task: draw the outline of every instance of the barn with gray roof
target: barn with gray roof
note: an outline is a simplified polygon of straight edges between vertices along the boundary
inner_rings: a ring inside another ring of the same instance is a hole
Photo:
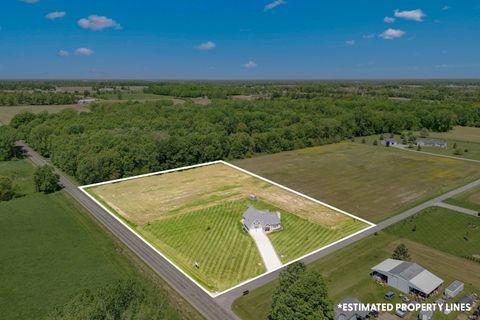
[[[372,268],[374,277],[384,281],[390,286],[406,294],[412,293],[427,297],[433,293],[443,284],[443,280],[416,263],[392,259],[386,259],[386,260],[377,265]]]

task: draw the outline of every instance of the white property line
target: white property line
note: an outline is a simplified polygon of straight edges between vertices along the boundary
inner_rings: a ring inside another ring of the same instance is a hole
[[[240,287],[287,266],[326,249],[377,226],[371,222],[344,211],[282,185],[238,167],[222,160],[218,160],[201,164],[194,165],[161,171],[108,181],[81,186],[77,187],[88,197],[117,220],[119,222],[158,254],[170,263],[175,268],[211,297],[216,298],[224,294]],[[253,278],[247,280],[221,292],[213,293],[206,289],[194,279],[179,267],[171,260],[146,240],[119,217],[89,193],[85,190],[92,187],[146,177],[178,171],[186,170],[206,166],[214,164],[223,164],[242,172],[286,190],[316,203],[322,205],[358,220],[368,224],[368,227],[347,236],[287,263],[277,268],[261,274]]]

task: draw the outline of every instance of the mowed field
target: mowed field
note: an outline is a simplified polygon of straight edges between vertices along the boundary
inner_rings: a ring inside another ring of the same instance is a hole
[[[377,222],[383,220],[412,206],[480,178],[480,164],[404,151],[396,149],[357,143],[344,142],[335,144],[255,157],[250,159],[238,160],[234,164],[260,175],[371,221]]]
[[[11,177],[21,197],[5,202],[0,202],[0,307],[2,319],[44,319],[48,313],[68,302],[72,297],[84,290],[94,290],[120,280],[135,279],[149,287],[154,285],[152,281],[154,275],[108,234],[94,222],[92,218],[63,191],[48,195],[34,192],[33,177],[34,166],[27,160],[0,162],[0,175]],[[169,292],[170,305],[186,318],[195,319],[201,318],[196,311],[165,284],[160,285]]]
[[[331,301],[336,303],[347,297],[352,296],[359,298],[363,303],[376,303],[384,301],[383,295],[393,288],[375,284],[370,275],[371,267],[390,257],[396,246],[403,243],[407,246],[411,255],[411,260],[426,268],[444,280],[444,288],[456,279],[465,282],[465,289],[464,294],[475,292],[480,294],[480,264],[460,257],[461,252],[456,252],[458,246],[467,247],[468,252],[480,251],[480,243],[476,241],[462,243],[466,225],[479,223],[478,219],[439,208],[433,208],[424,211],[414,218],[417,224],[417,230],[412,232],[410,222],[397,224],[385,230],[333,253],[308,265],[309,269],[320,272],[327,284]],[[272,295],[279,282],[274,281],[236,300],[232,309],[243,319],[266,319],[270,308]],[[434,319],[457,319],[458,313],[453,313],[448,316],[436,314]],[[440,219],[431,228],[427,228],[432,217]],[[401,303],[397,293],[397,297],[391,302]],[[416,314],[411,314],[408,319],[415,319]],[[436,295],[429,300],[433,301],[440,296]],[[436,228],[441,224],[446,224],[441,228]],[[477,237],[480,230],[476,230]]]
[[[211,292],[221,291],[266,271],[253,239],[242,229],[241,218],[250,204],[260,209],[280,210],[282,216],[283,230],[269,234],[283,262],[289,261],[367,227],[369,225],[256,178],[223,164],[214,164],[193,169],[146,177],[92,187],[87,190],[113,210],[151,243]],[[248,201],[248,196],[253,193],[258,197],[257,201]]]
[[[80,112],[83,111],[88,112],[89,110],[86,106],[72,105],[39,105],[37,106],[0,106],[0,124],[8,124],[15,115],[21,112],[29,111],[35,113],[40,113],[45,111],[49,113],[57,113],[63,110],[68,109],[74,109]]]
[[[448,139],[462,141],[466,141],[480,143],[480,127],[463,127],[457,126],[452,130],[448,132],[440,133],[436,132],[432,132],[428,135],[435,138]]]

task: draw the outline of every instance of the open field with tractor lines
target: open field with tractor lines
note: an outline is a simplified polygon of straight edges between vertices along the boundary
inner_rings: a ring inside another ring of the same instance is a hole
[[[366,223],[305,198],[224,164],[214,164],[196,168],[88,187],[87,191],[106,206],[199,283],[211,292],[219,292],[263,273],[266,269],[253,240],[244,230],[241,222],[243,214],[250,205],[260,210],[267,209],[280,212],[282,221],[282,230],[268,234],[283,263],[290,261],[363,229],[369,226]],[[252,193],[257,196],[256,200],[248,199]]]
[[[345,142],[335,144],[273,154],[235,161],[234,164],[279,183],[366,219],[375,222],[381,221],[415,205],[460,186],[480,178],[480,164],[404,151],[379,145]]]
[[[195,211],[171,218],[156,221],[139,229],[144,236],[177,264],[181,268],[190,274],[205,287],[212,291],[221,291],[241,282],[265,272],[265,267],[252,239],[242,228],[240,221],[247,205],[246,201],[235,201]],[[199,267],[194,267],[197,262]]]

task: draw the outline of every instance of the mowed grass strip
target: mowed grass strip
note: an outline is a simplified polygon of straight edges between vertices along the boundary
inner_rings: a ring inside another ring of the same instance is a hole
[[[214,291],[221,291],[266,271],[253,239],[243,230],[240,221],[244,212],[247,208],[248,201],[235,201],[184,214],[180,217],[160,220],[140,228],[140,232],[180,267],[195,278],[209,290]],[[197,261],[200,267],[194,267]]]
[[[285,263],[300,257],[334,242],[363,229],[367,227],[367,224],[351,218],[347,221],[343,222],[334,228],[325,228],[289,213],[282,213],[281,218],[282,226],[282,230],[277,232],[273,232],[268,235],[272,242],[282,262]]]
[[[234,162],[234,164],[260,175],[371,221],[378,222],[420,203],[480,178],[480,164],[459,160],[438,157],[380,146],[375,146],[357,143],[344,142],[335,144],[255,157]]]
[[[463,257],[476,255],[480,258],[480,218],[438,207],[431,207],[408,219],[396,224],[389,229],[390,232],[402,238],[407,238],[411,240],[451,254]]]
[[[454,205],[470,209],[479,211],[480,213],[480,187],[478,187],[473,189],[453,197],[448,199],[444,202]]]

